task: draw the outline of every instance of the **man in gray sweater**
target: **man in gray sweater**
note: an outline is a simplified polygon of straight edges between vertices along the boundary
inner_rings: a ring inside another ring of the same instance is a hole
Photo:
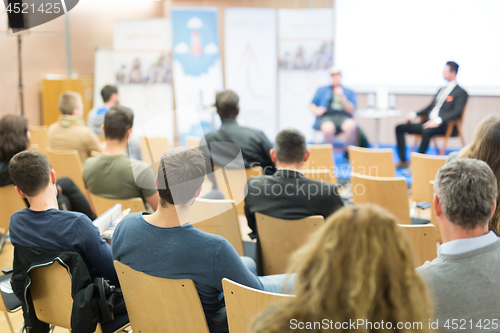
[[[495,176],[487,164],[482,161],[470,159],[457,159],[439,169],[434,186],[435,192],[433,203],[438,224],[442,233],[443,243],[438,251],[438,257],[431,262],[427,262],[417,270],[429,285],[435,308],[433,327],[442,332],[500,332],[500,284],[498,278],[500,274],[500,239],[493,231],[489,231],[489,221],[495,211],[498,188]]]

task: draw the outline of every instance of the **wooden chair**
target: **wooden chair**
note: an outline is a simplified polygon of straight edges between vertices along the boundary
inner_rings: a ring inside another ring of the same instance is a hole
[[[286,220],[275,218],[259,213],[255,213],[260,246],[262,255],[262,264],[264,275],[281,274],[285,273],[290,255],[303,245],[306,241],[309,235],[320,228],[324,225],[324,220],[323,216],[312,216],[307,218],[296,220]]]
[[[431,213],[430,224],[434,225],[436,232],[436,238],[437,242],[442,243],[442,236],[439,225],[437,222],[437,218],[435,214],[434,206],[433,206],[434,186],[434,181],[430,181],[429,183],[430,185],[430,189],[429,187],[430,193]]]
[[[186,136],[187,146],[194,148],[199,148],[201,140],[202,139],[197,137],[191,136]]]
[[[15,185],[8,185],[0,188],[0,228],[4,230],[2,235],[0,233],[0,251],[5,243],[6,236],[8,233],[11,215],[17,211],[27,208],[25,201],[19,195],[15,189]]]
[[[413,246],[416,257],[416,267],[423,265],[426,261],[430,261],[434,260],[437,256],[436,235],[436,231],[434,225],[427,224],[429,225],[397,225],[403,229],[403,230],[410,242]]]
[[[56,262],[51,265],[46,267],[32,269],[29,274],[31,279],[31,285],[29,286],[37,318],[43,322],[71,330],[71,316],[73,300],[71,294],[71,279],[69,273],[66,268]],[[98,324],[95,333],[104,333],[119,332],[129,324],[126,314],[117,316],[113,321],[103,324]]]
[[[245,189],[247,180],[251,178],[263,175],[263,171],[261,167],[257,167],[245,169],[229,169],[219,166],[215,166],[214,174],[218,190],[223,194],[225,199],[230,199],[235,201],[238,215],[244,215],[244,199],[246,194]]]
[[[413,180],[412,185],[412,200],[416,202],[427,201],[431,198],[433,191],[430,193],[429,182],[435,179],[438,169],[446,163],[446,157],[434,156],[416,153],[412,153],[411,158],[411,168]]]
[[[395,215],[399,220],[401,224],[411,224],[407,185],[404,177],[372,177],[352,173],[351,178],[353,201],[356,204],[372,203],[378,205]]]
[[[130,213],[141,212],[146,210],[143,200],[141,198],[121,199],[110,199],[99,196],[90,193],[91,200],[93,204],[95,211],[96,215],[98,216],[102,214],[112,207],[117,204],[122,204],[122,211],[129,208],[131,209]]]
[[[446,123],[447,129],[445,135],[434,135],[433,138],[436,149],[439,153],[439,155],[443,155],[446,150],[447,143],[450,137],[459,137],[464,148],[465,144],[465,140],[463,136],[462,129],[462,124],[463,120],[467,107],[467,103],[466,103],[463,110],[460,118],[458,119],[451,120]],[[421,134],[411,134],[415,137],[414,146],[415,151],[419,141],[421,139]],[[444,139],[442,148],[440,150],[437,142],[437,138],[442,138]],[[425,121],[427,120],[426,116],[420,116],[419,118],[421,122]],[[452,135],[455,127],[457,130],[457,135]]]
[[[21,308],[21,303],[14,294],[13,292],[4,292],[3,289],[0,293],[0,311],[5,312],[5,317],[9,327],[11,333],[15,333],[12,323],[9,316],[9,313],[13,313],[19,311]],[[0,276],[0,282],[6,282],[10,280],[12,274]],[[24,324],[23,324],[20,332],[24,332]]]
[[[191,208],[189,219],[190,223],[196,228],[206,232],[219,235],[223,237],[231,243],[240,256],[244,256],[244,250],[241,235],[237,212],[234,200],[214,200],[199,198],[197,198]]]
[[[224,278],[222,282],[224,293],[229,329],[231,333],[248,333],[250,326],[256,316],[271,305],[275,304],[294,297],[293,295],[272,293],[263,291],[248,287]]]
[[[169,279],[156,277],[137,271],[118,261],[113,261],[119,278],[131,324],[134,332],[161,333],[193,332],[200,333],[209,333],[208,327],[199,296],[193,281],[188,279]]]
[[[33,143],[29,145],[27,149],[28,150],[36,151],[41,152],[40,149],[39,145],[37,144],[33,144]]]
[[[46,126],[31,126],[29,127],[30,135],[30,143],[33,144],[37,144],[39,148],[38,151],[39,151],[44,154],[46,154],[46,150],[49,146],[48,131],[48,127]]]
[[[102,154],[101,152],[93,150],[92,152],[91,150],[91,157],[96,157]]]
[[[349,159],[351,164],[352,172],[358,174],[376,177],[395,177],[395,167],[393,159],[393,153],[392,149],[380,149],[364,148],[352,146],[349,146]]]
[[[149,164],[155,173],[157,172],[157,167],[156,163],[159,163],[161,157],[165,152],[171,148],[168,138],[158,137],[154,137],[150,138],[146,137],[140,137],[140,148],[142,159],[145,162]]]
[[[83,169],[82,163],[79,154],[77,150],[57,150],[47,147],[46,150],[46,155],[53,169],[55,170],[57,178],[68,177],[77,185],[82,193],[86,193],[86,191],[82,177]]]
[[[304,169],[312,170],[321,169],[325,169],[334,170],[335,165],[333,157],[333,148],[332,144],[315,144],[313,145],[309,145],[308,148],[311,153],[309,158],[304,165]]]
[[[306,169],[301,169],[300,171],[306,178],[314,180],[328,182],[328,183],[337,184],[337,179],[333,171],[329,169],[316,169],[312,170]]]

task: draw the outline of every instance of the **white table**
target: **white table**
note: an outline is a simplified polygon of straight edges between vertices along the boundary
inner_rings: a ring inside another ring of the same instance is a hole
[[[375,148],[379,148],[380,138],[380,119],[390,118],[395,117],[399,117],[403,115],[403,112],[400,110],[389,109],[387,110],[368,109],[364,110],[359,110],[355,112],[354,116],[361,118],[375,119]]]

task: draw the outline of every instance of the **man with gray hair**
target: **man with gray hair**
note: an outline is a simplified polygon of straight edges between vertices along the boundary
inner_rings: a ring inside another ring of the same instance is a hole
[[[434,186],[435,192],[433,203],[438,224],[442,234],[443,242],[438,251],[438,257],[431,262],[427,262],[417,270],[428,283],[433,297],[435,307],[434,320],[438,320],[439,331],[457,331],[460,327],[470,332],[498,332],[500,328],[500,284],[497,279],[500,274],[500,239],[493,231],[489,231],[488,223],[496,208],[496,201],[498,190],[496,177],[485,162],[472,159],[457,159],[439,169]]]

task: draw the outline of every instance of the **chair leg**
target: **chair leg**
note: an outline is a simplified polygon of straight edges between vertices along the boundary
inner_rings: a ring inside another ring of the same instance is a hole
[[[8,314],[7,312],[4,312],[6,319],[7,322],[9,326],[11,333],[15,333],[14,329]]]
[[[6,240],[7,234],[0,234],[0,251],[1,251],[6,242]]]
[[[439,155],[443,155],[445,151],[447,144],[448,140],[450,137],[452,133],[453,129],[456,126],[454,125],[449,125],[448,124],[446,133],[445,135],[442,149],[439,151]]]
[[[21,333],[23,333],[25,330],[25,324],[24,321],[21,327],[20,332]]]
[[[465,142],[462,132],[461,127],[461,123],[460,123],[456,126],[460,139],[461,139],[462,147],[465,147]]]
[[[439,147],[437,138],[434,137],[433,139],[436,150],[437,151],[440,156],[441,154],[441,149]],[[445,146],[445,142],[443,146],[444,148]]]

